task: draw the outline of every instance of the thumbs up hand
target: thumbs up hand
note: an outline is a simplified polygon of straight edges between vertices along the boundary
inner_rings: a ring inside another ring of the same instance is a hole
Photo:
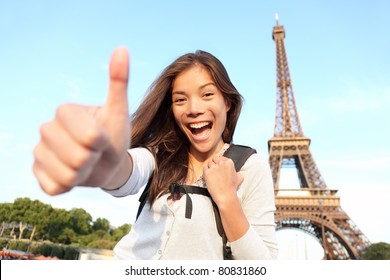
[[[75,186],[86,186],[103,187],[109,189],[114,189],[122,185],[127,179],[131,172],[132,162],[126,151],[130,144],[130,124],[128,106],[127,90],[129,73],[129,54],[125,48],[119,47],[112,54],[109,70],[110,78],[108,93],[105,104],[100,107],[75,104],[64,104],[59,107],[53,120],[42,125],[40,129],[41,138],[34,150],[34,158],[33,171],[41,187],[46,193],[53,195],[67,192]]]

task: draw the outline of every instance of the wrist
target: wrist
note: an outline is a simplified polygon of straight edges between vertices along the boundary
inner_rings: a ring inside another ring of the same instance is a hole
[[[232,207],[239,205],[240,205],[240,202],[236,192],[232,192],[230,193],[224,193],[226,194],[222,196],[217,198],[218,199],[214,199],[214,201],[217,205],[219,210],[222,211],[227,210],[225,211],[230,211]]]
[[[107,183],[100,186],[99,187],[105,190],[110,190],[108,191],[116,190],[120,189],[129,179],[132,173],[133,162],[131,157],[129,153],[127,151],[126,154],[120,163],[119,162],[118,168],[113,174],[111,177],[106,180]]]

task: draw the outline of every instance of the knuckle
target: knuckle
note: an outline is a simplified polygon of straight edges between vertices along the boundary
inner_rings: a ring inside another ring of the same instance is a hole
[[[71,189],[60,185],[53,182],[54,183],[50,186],[45,188],[44,190],[48,195],[53,196],[64,193],[69,191]]]
[[[78,169],[76,168],[81,168],[85,166],[89,162],[91,157],[91,153],[86,151],[79,151],[72,159],[72,167]]]
[[[38,182],[39,180],[39,174],[38,169],[39,169],[38,165],[36,161],[34,161],[32,168],[32,170],[34,174],[37,178]]]
[[[58,106],[56,110],[56,115],[55,113],[56,118],[61,119],[68,115],[69,109],[69,104],[62,104]]]
[[[51,126],[49,122],[43,124],[39,127],[39,131],[41,135],[42,139],[43,139],[47,138],[50,132],[50,126]]]
[[[39,144],[35,146],[33,150],[33,156],[36,162],[39,158],[39,153],[40,155],[39,150]]]
[[[44,144],[40,142],[35,146],[33,150],[34,164],[42,163],[45,159],[44,152]]]
[[[42,190],[47,194],[51,196],[52,196],[63,193],[69,190],[66,188],[50,178],[47,174],[41,171],[37,165],[38,164],[34,164],[33,167],[33,172],[35,175],[37,179],[39,185]]]
[[[76,171],[72,170],[65,171],[61,179],[61,184],[65,186],[71,187],[76,185],[77,183],[78,173]]]
[[[231,167],[235,168],[234,167],[234,163],[232,159],[228,158],[227,158],[226,162],[225,160],[226,164],[227,164]]]
[[[102,138],[102,133],[100,129],[96,127],[91,127],[86,130],[84,135],[84,139],[87,145],[90,145],[95,143],[101,140]]]
[[[62,193],[59,188],[58,185],[53,182],[52,184],[45,184],[47,185],[40,184],[41,187],[44,192],[49,195],[52,196]]]

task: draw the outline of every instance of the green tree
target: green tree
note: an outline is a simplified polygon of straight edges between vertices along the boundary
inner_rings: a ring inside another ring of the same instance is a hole
[[[88,235],[79,236],[80,238],[80,245],[83,247],[90,247],[90,244],[96,241],[101,240],[105,240],[110,241],[112,240],[111,235],[107,232],[102,230],[98,230]],[[94,248],[99,248],[95,246]]]
[[[105,239],[109,240],[111,239],[111,235],[106,231],[102,230],[98,230],[96,231],[91,234],[89,234],[93,236],[95,240],[98,239]]]
[[[47,225],[48,221],[49,223],[49,218],[53,210],[52,206],[41,202],[38,200],[33,200],[35,201],[30,201],[30,205],[29,206],[26,210],[24,216],[24,222],[28,223],[29,225],[34,226],[36,227],[36,231],[34,235],[35,240],[39,239],[45,234],[45,230],[42,229]]]
[[[44,230],[46,234],[46,238],[44,238],[54,242],[60,242],[59,237],[66,228],[69,228],[70,220],[70,214],[67,210],[63,209],[53,209],[53,211],[50,211],[50,214],[45,222],[43,229]]]
[[[97,240],[90,242],[88,245],[89,248],[93,248],[102,249],[112,250],[115,246],[116,245],[116,241],[108,240]]]
[[[363,259],[370,260],[390,260],[390,244],[383,242],[378,242],[380,243],[375,243],[370,246],[367,250],[363,256]]]
[[[95,231],[100,230],[104,230],[102,231],[108,232],[110,227],[110,224],[108,220],[104,218],[98,218],[93,222],[92,229]]]
[[[12,210],[13,204],[11,203],[1,203],[0,206],[0,222],[4,222],[8,223],[12,222],[10,212],[11,214]]]
[[[64,228],[64,229],[57,238],[57,242],[68,245],[74,243],[78,241],[78,237],[77,236],[73,230],[73,229],[68,228]]]
[[[123,225],[111,231],[111,235],[113,240],[118,241],[125,235],[130,232],[131,226],[130,224],[123,224]]]
[[[93,222],[90,214],[83,209],[79,208],[74,208],[70,210],[54,208],[49,204],[45,204],[37,200],[32,200],[28,198],[18,198],[12,203],[0,203],[0,223],[5,222],[4,226],[3,237],[12,234],[16,236],[21,235],[19,227],[22,223],[24,229],[23,238],[31,238],[33,228],[35,228],[33,240],[46,240],[57,243],[66,244],[78,243],[82,246],[89,246],[91,243],[94,247],[109,248],[130,231],[131,226],[127,224],[110,231],[110,224],[108,220],[104,218],[99,218]]]
[[[8,223],[13,223],[13,222],[26,224],[30,225],[29,230],[36,226],[35,239],[40,238],[44,234],[45,230],[43,230],[47,222],[50,212],[53,210],[51,206],[43,203],[37,200],[32,201],[31,199],[27,198],[18,198],[12,203],[4,203],[0,204],[0,221],[4,221]],[[29,237],[31,233],[29,232],[24,232],[24,237]],[[15,230],[19,232],[19,228]]]
[[[74,208],[69,211],[70,216],[70,225],[74,232],[81,235],[85,235],[91,233],[92,231],[92,216],[87,212],[83,209],[79,208]]]
[[[13,204],[12,210],[10,213],[11,219],[12,221],[21,222],[26,222],[27,219],[26,219],[25,215],[26,211],[30,209],[31,207],[31,200],[28,198],[16,198]]]

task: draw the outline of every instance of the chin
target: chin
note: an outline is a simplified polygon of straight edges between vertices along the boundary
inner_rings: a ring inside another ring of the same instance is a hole
[[[211,144],[212,143],[208,143],[204,142],[206,143],[191,143],[193,149],[201,153],[208,153],[213,150],[216,146]]]

